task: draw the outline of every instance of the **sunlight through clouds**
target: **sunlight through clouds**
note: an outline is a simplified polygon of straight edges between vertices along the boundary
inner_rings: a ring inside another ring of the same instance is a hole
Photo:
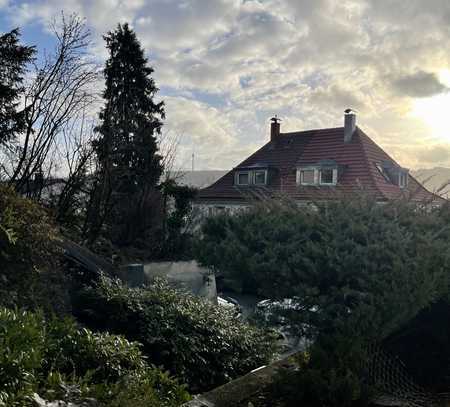
[[[430,134],[434,137],[443,141],[450,142],[450,93],[441,94],[427,98],[422,98],[414,100],[411,112],[411,115],[418,118],[423,121],[430,130]]]
[[[314,127],[341,127],[344,108],[352,107],[358,111],[358,123],[388,152],[411,168],[432,165],[433,146],[450,141],[450,46],[450,1],[436,0],[294,0],[96,0],[1,0],[0,30],[5,31],[18,26],[26,27],[29,42],[42,37],[48,20],[62,10],[66,13],[76,12],[84,17],[93,35],[95,54],[101,66],[106,55],[102,36],[119,22],[128,21],[136,31],[154,69],[155,80],[161,91],[158,96],[166,100],[168,112],[166,126],[194,134],[200,169],[233,167],[251,150],[267,141],[268,119],[277,113],[283,120],[282,130],[302,130]],[[214,143],[215,139],[228,140],[228,150],[221,153],[219,162]],[[180,163],[189,162],[191,146],[187,145],[181,154]],[[41,51],[49,44],[37,43]]]

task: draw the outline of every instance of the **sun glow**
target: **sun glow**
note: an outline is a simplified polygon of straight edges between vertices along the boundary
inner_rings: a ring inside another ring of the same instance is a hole
[[[431,97],[415,99],[411,110],[411,116],[418,118],[429,128],[432,136],[438,138],[450,141],[450,92],[446,92]],[[446,69],[439,72],[439,81],[450,89],[450,71]]]

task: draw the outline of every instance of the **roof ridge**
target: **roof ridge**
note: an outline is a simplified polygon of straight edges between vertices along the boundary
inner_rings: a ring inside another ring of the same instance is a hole
[[[334,131],[343,129],[343,127],[341,126],[340,127],[324,128],[316,129],[302,130],[287,132],[282,132],[281,131],[280,136],[289,136],[307,133],[320,133],[330,131]]]

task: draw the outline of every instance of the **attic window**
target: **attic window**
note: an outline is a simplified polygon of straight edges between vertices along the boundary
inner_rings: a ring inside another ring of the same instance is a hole
[[[302,185],[328,185],[332,186],[337,184],[338,171],[337,167],[327,166],[319,166],[313,167],[301,168],[297,169],[297,184]]]
[[[243,171],[239,171],[235,173],[235,184],[243,186],[252,185],[267,185],[267,176],[268,172],[265,168],[264,170],[258,169],[260,170]]]
[[[399,174],[399,187],[402,188],[406,188],[408,184],[408,173],[405,171],[400,171]]]
[[[310,185],[315,184],[315,176],[316,170],[314,169],[303,169],[301,170],[300,171],[300,184],[305,185]]]
[[[406,188],[408,184],[408,170],[397,166],[390,163],[386,162],[381,164],[379,163],[375,163],[376,167],[380,173],[388,183],[392,184],[397,185],[401,188]]]
[[[254,176],[253,180],[255,185],[265,185],[266,183],[267,171],[263,170],[261,171],[254,171]]]
[[[250,173],[248,172],[240,172],[236,174],[236,184],[239,185],[249,185]]]
[[[330,185],[335,184],[334,177],[333,175],[334,171],[332,168],[324,168],[320,170],[320,184],[323,185]]]
[[[378,170],[385,180],[386,181],[390,183],[391,183],[391,181],[387,172],[380,164],[376,163],[375,164],[375,165]]]

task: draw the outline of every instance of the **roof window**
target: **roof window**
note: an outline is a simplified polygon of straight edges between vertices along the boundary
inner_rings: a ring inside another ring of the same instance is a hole
[[[256,170],[236,171],[235,174],[235,184],[241,186],[257,185],[258,186],[267,185],[268,179],[268,173],[267,169],[260,169]]]
[[[406,188],[408,185],[408,172],[404,170],[400,170],[402,171],[399,171],[398,182],[399,182],[398,184],[400,188]]]
[[[408,185],[408,170],[404,168],[398,166],[393,163],[387,162],[380,163],[375,163],[376,167],[385,180],[387,182],[394,185],[398,185],[401,188],[406,188]]]
[[[250,183],[250,172],[238,172],[236,175],[236,184],[239,185],[249,185]]]
[[[333,186],[337,184],[338,174],[338,170],[337,166],[323,166],[317,165],[319,166],[314,166],[299,168],[297,169],[297,173],[296,180],[298,185],[324,185]]]

